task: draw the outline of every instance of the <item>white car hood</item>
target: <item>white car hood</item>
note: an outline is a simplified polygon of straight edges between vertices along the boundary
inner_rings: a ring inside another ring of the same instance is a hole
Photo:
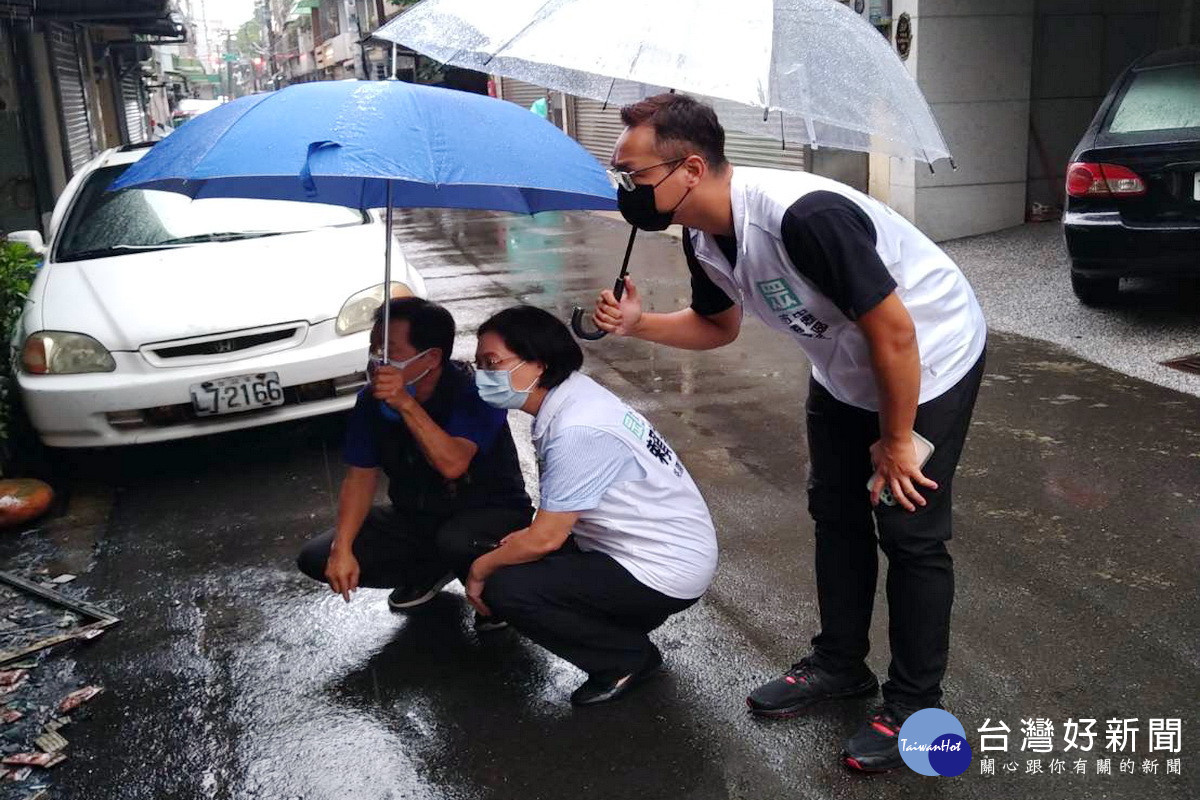
[[[110,350],[135,350],[145,344],[302,320],[312,323],[335,318],[346,300],[355,293],[383,281],[384,237],[381,224],[366,224],[238,241],[210,243],[75,262],[50,264],[40,310],[40,329],[79,332],[95,337]],[[413,282],[399,249],[393,248],[393,280]]]

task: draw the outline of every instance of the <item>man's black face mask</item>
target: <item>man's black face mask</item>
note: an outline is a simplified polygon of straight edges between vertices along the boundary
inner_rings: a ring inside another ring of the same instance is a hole
[[[678,162],[659,183],[638,185],[632,190],[621,188],[617,189],[618,208],[625,220],[631,225],[645,231],[663,231],[672,224],[675,212],[691,191],[690,187],[671,211],[661,212],[657,210],[654,190],[682,165],[683,159]]]

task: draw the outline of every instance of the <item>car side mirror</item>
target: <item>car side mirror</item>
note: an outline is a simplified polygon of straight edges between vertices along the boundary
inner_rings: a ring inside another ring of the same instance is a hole
[[[46,248],[44,240],[41,233],[36,230],[26,230],[9,233],[6,239],[11,242],[16,242],[24,244],[40,255],[44,255]]]

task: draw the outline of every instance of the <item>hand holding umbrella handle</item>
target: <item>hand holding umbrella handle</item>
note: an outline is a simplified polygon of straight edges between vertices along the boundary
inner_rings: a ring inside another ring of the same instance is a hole
[[[576,306],[573,311],[571,321],[571,327],[574,333],[578,338],[589,341],[598,341],[607,335],[607,331],[599,330],[588,332],[583,327],[583,322],[585,311],[582,307]],[[629,261],[637,231],[637,227],[632,227],[626,249],[621,270],[614,284],[613,293],[616,300],[620,301],[624,292]]]
[[[590,341],[600,340],[606,336],[608,332],[598,329],[592,332],[586,331],[583,327],[583,322],[585,311],[582,307],[576,306],[573,311],[571,321],[572,330],[578,338]],[[622,297],[625,285],[624,270],[615,282],[613,291],[615,298],[619,301]]]
[[[605,337],[607,332],[599,329],[593,332],[586,331],[582,326],[585,310],[579,306],[575,306],[572,314],[571,323],[571,327],[573,332],[577,338],[589,341],[596,341]]]

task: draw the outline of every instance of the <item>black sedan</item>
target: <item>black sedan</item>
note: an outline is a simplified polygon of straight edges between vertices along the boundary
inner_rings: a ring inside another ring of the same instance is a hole
[[[1115,82],[1072,156],[1067,175],[1064,231],[1071,262],[1071,279],[1074,292],[1085,305],[1101,305],[1116,300],[1120,277],[1171,275],[1200,276],[1200,47],[1195,46],[1154,53],[1136,62]]]

